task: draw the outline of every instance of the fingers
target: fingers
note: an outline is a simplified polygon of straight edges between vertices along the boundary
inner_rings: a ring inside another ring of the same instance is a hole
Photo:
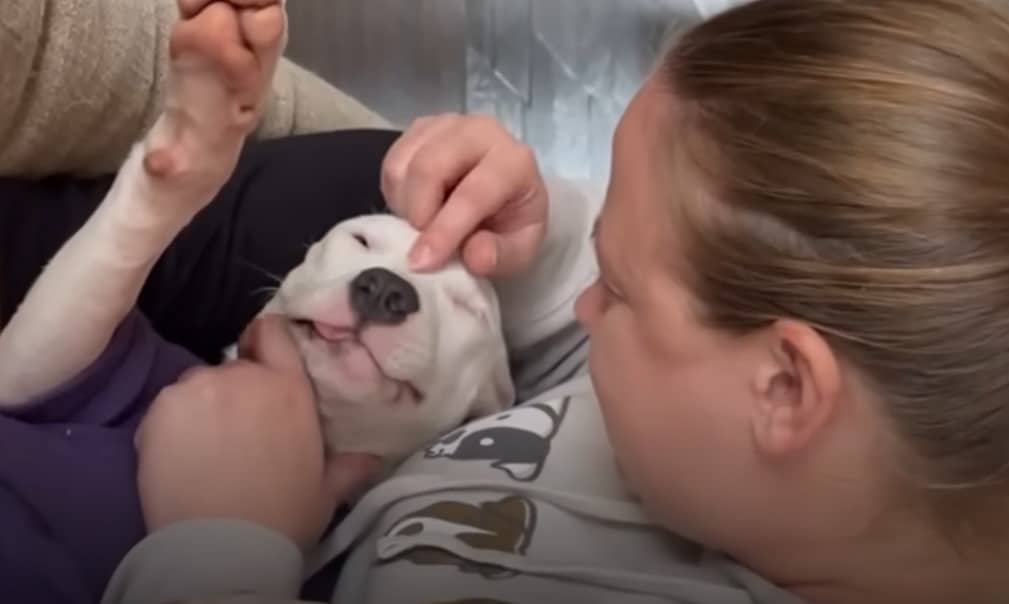
[[[457,252],[461,252],[463,262],[471,271],[488,276],[505,274],[519,270],[528,265],[542,240],[546,217],[545,189],[532,148],[521,143],[490,116],[449,114],[418,119],[388,151],[382,169],[382,191],[391,209],[422,232],[410,252],[411,269],[418,271],[437,270]]]
[[[272,82],[279,61],[285,45],[286,19],[282,6],[274,4],[266,8],[258,9],[244,9],[239,13],[244,40],[251,47],[259,66],[254,84],[248,89],[248,95],[241,100],[241,110],[252,126],[266,98],[266,91]]]
[[[444,200],[450,181],[453,186],[465,173],[463,168],[448,166],[448,175],[435,171],[447,160],[439,157],[436,162],[422,153],[421,149],[432,149],[432,141],[440,140],[442,134],[458,127],[458,116],[445,115],[419,118],[395,141],[386,154],[381,171],[381,190],[390,207],[418,229],[423,229],[434,215]],[[419,157],[426,157],[424,165],[420,166],[420,171],[431,174],[428,182],[410,176],[418,171],[418,167],[414,162]],[[414,187],[420,186],[419,190],[410,189],[411,179]]]
[[[283,51],[284,39],[286,32],[286,18],[283,7],[278,4],[272,4],[263,8],[244,9],[239,12],[243,37],[245,41],[252,49],[259,59],[264,79],[270,80]]]
[[[184,55],[190,54],[204,61],[209,59],[224,80],[228,89],[242,91],[254,101],[257,95],[259,74],[256,67],[257,59],[251,50],[244,45],[235,10],[225,3],[215,3],[196,17],[179,23],[173,32],[170,42],[170,51],[172,58],[177,60]],[[244,104],[249,98],[239,100]]]
[[[463,242],[461,254],[463,264],[472,272],[480,276],[490,276],[494,274],[500,262],[501,255],[499,237],[489,230],[479,230]]]
[[[198,14],[208,5],[219,0],[178,0],[178,6],[182,18],[189,18]],[[278,0],[228,0],[229,3],[241,8],[266,7],[271,5],[278,4]],[[280,5],[284,4],[281,0]]]
[[[178,3],[179,10],[182,18],[189,18],[196,15],[204,8],[214,0],[179,0]]]
[[[326,469],[326,481],[331,494],[337,502],[344,502],[354,498],[374,480],[378,478],[382,469],[382,463],[376,456],[360,453],[344,453],[336,455],[330,460]]]
[[[296,372],[304,375],[304,368],[303,361],[294,340],[289,333],[286,319],[280,315],[272,314],[266,314],[254,320],[246,329],[241,336],[239,344],[239,357],[244,358],[284,372]]]
[[[511,215],[521,209],[524,202],[535,194],[535,162],[527,148],[508,145],[492,148],[455,188],[447,200],[418,239],[411,255],[411,263],[414,270],[430,270],[442,265],[482,223],[493,217],[505,206],[511,206],[508,211]],[[489,255],[484,261],[491,263],[491,271],[502,259],[496,252],[486,251]],[[496,222],[501,223],[503,219],[495,218]]]
[[[264,59],[268,59],[275,63],[281,51],[280,47],[286,28],[285,24],[286,20],[283,8],[275,4],[264,8],[254,9],[244,9],[240,11],[242,30],[245,40],[254,50],[264,53]]]
[[[488,277],[502,277],[521,271],[534,260],[536,250],[544,235],[544,227],[540,224],[531,224],[516,231],[500,234],[487,230],[478,231],[463,244],[462,257],[464,265],[475,274]]]
[[[274,0],[246,0],[185,2],[179,2],[184,17],[176,26],[170,42],[171,55],[174,59],[187,52],[210,59],[220,71],[229,89],[239,93],[238,102],[243,111],[255,111],[260,103],[263,92],[271,81],[284,48],[286,32],[286,16],[282,4]]]

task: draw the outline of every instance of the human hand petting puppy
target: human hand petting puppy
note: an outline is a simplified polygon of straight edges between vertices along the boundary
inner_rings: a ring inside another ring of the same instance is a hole
[[[331,518],[335,508],[380,471],[381,465],[375,457],[355,454],[336,455],[324,461],[323,444],[314,395],[299,352],[282,318],[273,314],[256,320],[245,332],[240,343],[241,359],[216,368],[202,367],[191,371],[159,394],[138,430],[136,441],[139,459],[138,482],[147,527],[151,533],[174,523],[195,518],[226,517],[247,521],[272,529],[306,549],[315,544]]]
[[[411,260],[415,270],[439,269],[457,251],[467,268],[478,275],[492,277],[503,276],[524,270],[532,263],[544,238],[548,216],[548,195],[532,149],[517,140],[495,120],[487,116],[449,114],[422,118],[409,127],[388,152],[382,168],[382,191],[390,208],[422,232],[413,249]]]

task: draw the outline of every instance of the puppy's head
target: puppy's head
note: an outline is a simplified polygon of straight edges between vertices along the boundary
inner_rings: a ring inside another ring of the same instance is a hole
[[[310,248],[303,263],[288,274],[265,311],[285,315],[316,389],[327,444],[331,451],[372,453],[388,459],[408,455],[433,438],[469,418],[491,413],[510,404],[514,395],[501,328],[498,301],[490,283],[471,274],[456,259],[437,272],[417,273],[408,270],[407,254],[419,233],[406,222],[391,215],[369,215],[342,222]]]

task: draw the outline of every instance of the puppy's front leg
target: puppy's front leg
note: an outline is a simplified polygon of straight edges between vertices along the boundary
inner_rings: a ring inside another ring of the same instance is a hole
[[[279,57],[286,32],[284,14],[279,0],[237,0],[195,3],[183,1],[183,19],[174,30],[171,43],[171,71],[164,112],[144,140],[133,148],[105,199],[84,226],[67,241],[37,279],[19,309],[0,336],[0,411],[18,406],[69,381],[99,357],[117,327],[134,305],[150,270],[174,237],[214,196],[232,172],[246,135],[251,130]]]

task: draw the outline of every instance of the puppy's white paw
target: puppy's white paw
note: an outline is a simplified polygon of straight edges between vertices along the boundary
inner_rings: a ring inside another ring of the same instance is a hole
[[[156,185],[172,191],[172,204],[182,204],[181,210],[198,210],[209,201],[230,175],[247,134],[253,130],[271,83],[286,37],[286,21],[282,4],[277,0],[220,0],[202,3],[198,10],[187,13],[183,6],[182,19],[173,30],[170,46],[171,62],[163,113],[146,139],[145,169]]]

